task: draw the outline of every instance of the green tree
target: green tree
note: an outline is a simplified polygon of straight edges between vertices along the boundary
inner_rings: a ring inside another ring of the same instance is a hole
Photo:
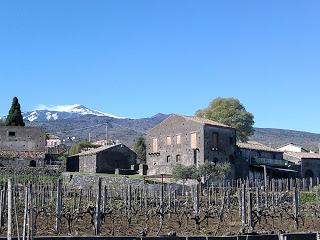
[[[135,141],[133,148],[135,153],[137,154],[137,158],[144,162],[146,162],[146,147],[145,138],[143,136],[139,136],[141,137],[138,137]]]
[[[80,144],[78,143],[74,143],[76,144],[72,144],[69,150],[69,155],[73,155],[77,154],[81,152]]]
[[[200,183],[201,183],[203,179],[205,183],[208,180],[212,177],[221,177],[225,176],[229,171],[230,173],[230,163],[226,162],[220,163],[216,163],[216,164],[208,162],[204,162],[206,163],[199,165],[198,169],[195,165],[187,166],[186,166],[179,164],[175,165],[173,168],[172,174],[174,179],[183,181],[184,184],[187,180],[191,179],[196,180]]]
[[[201,109],[196,112],[196,116],[201,117],[219,122],[230,126],[236,129],[237,133],[237,140],[243,142],[248,142],[249,136],[253,135],[254,131],[253,127],[254,121],[254,117],[252,113],[246,111],[245,107],[241,104],[239,100],[235,98],[217,98],[210,102],[208,107],[204,109]]]
[[[25,126],[22,115],[19,102],[17,97],[14,97],[12,103],[12,104],[7,117],[6,120],[5,125],[8,126]]]
[[[173,178],[176,180],[182,180],[184,184],[188,179],[192,179],[192,175],[194,171],[193,166],[186,166],[181,164],[177,164],[173,167],[172,174]]]

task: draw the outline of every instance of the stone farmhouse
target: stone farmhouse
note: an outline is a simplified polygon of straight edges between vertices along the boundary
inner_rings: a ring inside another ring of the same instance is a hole
[[[263,179],[265,173],[268,176],[276,178],[281,177],[298,177],[299,173],[294,166],[284,159],[284,154],[283,152],[254,141],[249,141],[245,143],[238,143],[239,153],[239,157],[245,161],[248,165],[246,174],[249,179],[256,179],[258,178]]]
[[[45,138],[46,134],[44,129],[40,128],[27,127],[7,126],[0,126],[0,166],[5,167],[35,167],[43,164],[43,161],[45,157]]]
[[[136,160],[137,156],[136,153],[126,146],[122,144],[116,144],[114,145],[106,145],[68,157],[66,167],[68,172],[94,173],[115,173],[116,169],[121,170],[125,170],[129,173],[131,169],[131,165],[136,165]]]
[[[192,165],[199,165],[207,162],[230,162],[232,167],[230,175],[231,178],[241,177],[243,173],[241,172],[243,168],[239,167],[240,162],[235,161],[237,152],[236,139],[236,134],[235,129],[226,125],[213,121],[196,117],[184,116],[173,114],[150,130],[148,132],[146,140],[147,150],[147,155],[148,175],[168,174],[172,174],[172,169],[175,164]]]

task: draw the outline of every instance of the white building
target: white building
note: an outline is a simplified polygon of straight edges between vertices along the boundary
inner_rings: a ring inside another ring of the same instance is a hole
[[[287,144],[282,146],[276,149],[279,151],[286,152],[310,152],[301,146],[297,145],[293,143],[289,143]]]

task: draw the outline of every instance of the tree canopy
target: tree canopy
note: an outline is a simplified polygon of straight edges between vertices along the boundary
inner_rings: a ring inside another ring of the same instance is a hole
[[[144,162],[146,161],[146,149],[145,138],[143,136],[139,136],[141,137],[138,137],[135,141],[133,148],[134,152],[137,154],[137,158]]]
[[[174,179],[179,180],[186,181],[190,179],[196,180],[200,183],[203,178],[204,182],[205,182],[212,177],[222,177],[226,175],[230,170],[230,163],[226,162],[220,163],[216,163],[216,164],[208,162],[204,162],[206,163],[199,165],[198,169],[195,165],[187,166],[180,164],[175,165],[173,168],[172,174],[174,178]]]
[[[12,103],[12,104],[7,117],[6,120],[5,125],[8,126],[25,126],[25,122],[24,124],[23,117],[21,111],[20,105],[17,97],[14,97]]]
[[[236,129],[237,133],[237,140],[245,143],[254,132],[253,126],[254,122],[254,117],[252,113],[248,112],[238,99],[234,98],[217,98],[210,102],[208,108],[201,109],[196,112],[196,116],[201,117],[219,122],[230,126]]]

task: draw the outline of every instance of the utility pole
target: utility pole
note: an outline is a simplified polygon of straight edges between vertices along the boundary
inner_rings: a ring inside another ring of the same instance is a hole
[[[108,145],[108,121],[106,124],[106,145]]]

